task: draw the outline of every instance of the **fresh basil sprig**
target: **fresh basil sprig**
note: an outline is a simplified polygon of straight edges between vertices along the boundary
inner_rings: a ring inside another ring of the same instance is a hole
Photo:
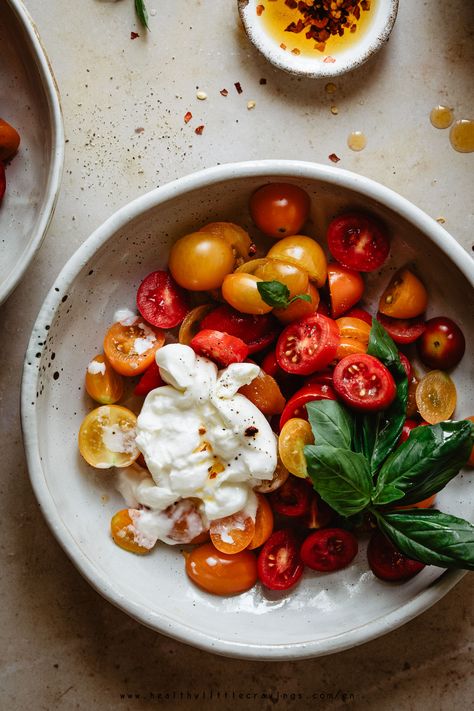
[[[341,406],[338,402],[331,400],[322,400],[308,403],[306,407],[309,422],[312,428],[313,433],[317,432],[317,445],[324,444],[337,448],[350,450],[353,437],[355,423],[353,415],[345,408]]]
[[[135,10],[138,18],[143,27],[149,30],[148,19],[148,14],[146,6],[144,0],[135,0]]]
[[[286,285],[276,280],[269,281],[261,281],[257,282],[257,289],[263,301],[274,308],[278,308],[285,309],[292,303],[297,300],[301,300],[311,302],[311,297],[307,294],[299,294],[291,298],[290,297],[290,291]]]

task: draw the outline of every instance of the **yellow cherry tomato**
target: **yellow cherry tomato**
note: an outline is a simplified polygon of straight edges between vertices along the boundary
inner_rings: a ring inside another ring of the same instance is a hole
[[[339,329],[340,337],[340,341],[336,356],[336,360],[340,360],[346,356],[358,353],[366,353],[368,346],[371,326],[361,319],[350,317],[343,317],[336,320]]]
[[[113,324],[105,334],[103,346],[105,355],[113,369],[122,375],[133,376],[143,373],[151,364],[154,360],[156,351],[164,344],[165,338],[164,331],[145,322],[143,318],[138,317],[131,324],[125,325],[120,322]]]
[[[291,298],[299,294],[306,293],[309,281],[307,272],[302,270],[293,264],[285,263],[286,262],[270,259],[266,259],[264,263],[258,267],[253,274],[264,281],[269,281],[276,280],[285,285],[289,290]]]
[[[103,405],[89,413],[82,422],[79,432],[79,449],[82,456],[91,466],[101,469],[116,467],[129,467],[141,454],[135,443],[136,429],[136,415],[125,407],[114,405]]]
[[[457,399],[456,389],[453,381],[444,371],[434,370],[425,375],[418,384],[415,395],[417,407],[420,414],[423,419],[430,424],[436,424],[450,418],[455,410]]]
[[[264,302],[260,295],[256,283],[264,281],[254,275],[240,272],[237,272],[226,276],[222,285],[222,297],[234,308],[243,313],[258,315],[269,313],[273,307]]]
[[[149,553],[151,549],[140,544],[141,537],[134,525],[132,517],[134,513],[139,514],[139,510],[127,509],[123,509],[115,514],[111,520],[111,534],[114,541],[117,545],[126,551],[141,555]]]
[[[314,313],[317,309],[319,304],[320,298],[318,291],[311,282],[309,282],[305,293],[310,296],[311,301],[309,301],[298,299],[290,304],[286,309],[274,309],[274,315],[278,318],[281,323],[286,324],[303,319]]]
[[[403,269],[398,272],[394,276],[380,298],[379,307],[379,311],[383,314],[394,318],[403,319],[413,318],[422,314],[426,309],[428,301],[428,297],[426,289],[420,279],[411,271],[407,269]]]
[[[323,250],[319,244],[313,239],[307,236],[301,235],[296,235],[283,238],[273,245],[267,254],[268,258],[279,260],[295,265],[307,272],[309,276],[315,283],[318,288],[324,285],[327,277],[327,261]]]
[[[212,233],[200,231],[185,236],[178,240],[172,247],[169,257],[169,269],[176,282],[182,287],[192,291],[204,291],[220,288],[226,275],[232,272],[235,262],[232,246],[222,238]]]
[[[236,256],[244,259],[248,259],[252,246],[252,242],[247,232],[241,227],[233,223],[227,222],[212,222],[199,229],[200,232],[204,232],[215,235],[225,240],[235,252]]]
[[[249,384],[242,386],[238,391],[249,399],[264,415],[269,416],[280,414],[284,409],[286,402],[281,392],[279,385],[273,377],[261,369],[257,377]]]
[[[309,422],[301,418],[290,418],[284,425],[280,433],[278,443],[279,454],[283,464],[291,474],[301,478],[307,478],[307,471],[306,460],[304,454],[304,446],[315,442]]]
[[[203,304],[196,307],[189,312],[185,317],[179,329],[178,340],[180,344],[189,345],[191,341],[200,329],[200,324],[203,319],[209,312],[215,308],[215,304]]]
[[[116,403],[122,398],[124,388],[122,377],[114,370],[105,356],[101,354],[94,357],[89,364],[86,372],[85,383],[86,390],[90,397],[99,403],[104,405]]]

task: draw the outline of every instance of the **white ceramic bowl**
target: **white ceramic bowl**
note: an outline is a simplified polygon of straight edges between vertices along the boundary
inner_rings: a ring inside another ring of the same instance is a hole
[[[20,150],[6,170],[7,190],[0,208],[0,304],[6,299],[20,280],[41,244],[52,216],[59,189],[63,164],[64,142],[63,126],[58,94],[50,66],[33,22],[20,0],[7,0],[0,5],[0,116],[11,123],[21,134]]]
[[[293,34],[288,33],[287,49],[281,48],[281,43],[269,34],[263,21],[263,15],[257,14],[257,6],[269,5],[269,0],[238,0],[238,8],[244,28],[250,40],[255,46],[272,64],[292,74],[315,78],[328,78],[343,74],[356,68],[365,62],[382,47],[389,37],[398,12],[398,0],[374,0],[371,12],[372,17],[358,40],[345,47],[341,44],[341,49],[336,52],[320,52],[316,50],[312,56],[291,53]]]
[[[462,572],[445,572],[431,566],[402,586],[377,581],[368,568],[363,544],[353,564],[343,571],[325,575],[306,572],[298,587],[286,593],[265,593],[259,585],[245,594],[222,599],[202,592],[186,579],[183,559],[177,548],[161,545],[146,557],[133,556],[116,547],[108,534],[109,520],[124,503],[114,490],[112,471],[92,471],[81,459],[77,450],[77,434],[84,415],[94,406],[83,391],[84,371],[92,355],[100,351],[104,333],[118,307],[134,307],[137,284],[152,270],[165,267],[169,248],[175,239],[209,221],[227,219],[249,226],[248,199],[254,189],[270,180],[286,180],[305,188],[312,197],[312,234],[323,236],[329,219],[341,209],[363,207],[384,219],[394,236],[390,261],[380,274],[369,275],[367,289],[369,304],[396,267],[415,259],[432,296],[428,313],[454,316],[467,337],[467,354],[473,352],[473,328],[465,307],[473,301],[474,267],[465,252],[436,222],[399,195],[362,176],[317,164],[288,161],[262,161],[218,166],[181,179],[138,198],[108,219],[78,250],[63,269],[46,298],[35,325],[26,356],[22,392],[22,423],[31,481],[42,511],[61,545],[93,587],[128,614],[156,630],[196,646],[230,656],[261,659],[292,659],[326,654],[357,645],[397,627],[439,600],[462,576]],[[442,509],[473,520],[473,496],[467,476],[456,478],[438,498]],[[465,416],[472,412],[472,369],[467,355],[455,372],[459,393],[458,415]]]

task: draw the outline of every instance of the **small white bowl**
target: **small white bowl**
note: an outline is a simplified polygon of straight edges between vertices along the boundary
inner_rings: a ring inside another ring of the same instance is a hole
[[[381,271],[367,275],[366,302],[374,302],[395,268],[415,259],[430,293],[429,317],[440,313],[458,321],[467,339],[466,355],[454,372],[459,397],[458,416],[472,414],[473,375],[469,355],[474,349],[474,327],[467,307],[474,298],[474,264],[452,237],[431,218],[396,193],[364,177],[346,171],[311,163],[278,160],[221,165],[180,179],[140,197],[115,213],[75,252],[54,283],[36,320],[25,360],[22,390],[22,424],[31,482],[44,515],[61,545],[90,584],[112,603],[151,628],[195,646],[229,656],[260,659],[292,659],[317,656],[361,644],[406,622],[438,601],[464,574],[429,566],[406,584],[381,583],[369,570],[363,544],[350,567],[332,574],[317,574],[307,570],[296,588],[285,593],[265,592],[260,585],[236,597],[216,597],[199,590],[186,577],[183,558],[177,547],[160,545],[147,557],[134,556],[115,546],[109,534],[110,518],[125,505],[113,487],[113,472],[90,470],[77,451],[77,435],[82,419],[94,404],[84,393],[84,373],[90,358],[100,351],[104,333],[118,308],[134,308],[137,287],[147,272],[166,267],[169,249],[177,238],[212,220],[229,220],[249,226],[248,200],[254,189],[270,181],[288,181],[307,190],[313,200],[309,234],[323,240],[329,220],[342,210],[364,208],[383,219],[392,234],[391,258]],[[468,474],[453,481],[438,497],[440,509],[473,520],[474,495]]]
[[[238,0],[238,7],[244,28],[250,40],[261,53],[275,66],[292,74],[314,78],[328,78],[343,74],[360,66],[379,50],[388,39],[397,15],[398,7],[398,0],[373,0],[372,16],[362,35],[348,46],[333,53],[314,51],[314,56],[291,53],[291,42],[292,34],[288,33],[287,49],[283,49],[278,41],[267,32],[261,15],[257,15],[257,7],[263,4],[267,5],[270,0]]]

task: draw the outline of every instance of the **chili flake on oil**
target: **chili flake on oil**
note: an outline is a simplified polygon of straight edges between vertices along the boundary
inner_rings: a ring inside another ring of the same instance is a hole
[[[299,33],[304,31],[307,39],[312,39],[319,43],[325,43],[333,35],[343,36],[346,30],[353,33],[356,29],[356,23],[360,18],[361,10],[366,11],[370,10],[370,0],[315,0],[309,3],[302,0],[285,0],[285,4],[291,9],[297,10],[301,16],[296,22],[292,22],[285,28],[285,32]]]

